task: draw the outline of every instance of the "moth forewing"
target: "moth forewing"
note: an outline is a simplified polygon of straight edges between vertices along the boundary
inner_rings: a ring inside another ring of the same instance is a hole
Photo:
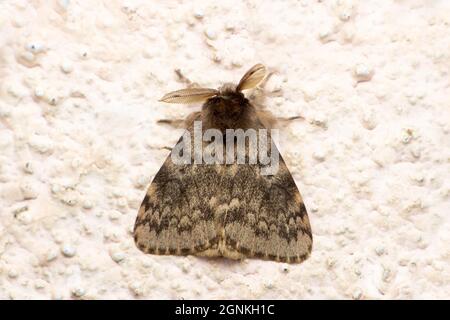
[[[198,103],[203,102],[212,97],[217,95],[218,91],[216,89],[202,88],[190,88],[186,89],[182,89],[168,93],[162,97],[159,101],[169,103],[178,103],[183,104]]]

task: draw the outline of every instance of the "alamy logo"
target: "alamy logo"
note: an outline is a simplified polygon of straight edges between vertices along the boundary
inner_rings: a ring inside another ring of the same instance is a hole
[[[220,164],[261,164],[261,175],[273,175],[277,173],[279,166],[279,154],[275,142],[278,142],[279,134],[278,129],[270,129],[270,136],[267,129],[249,129],[245,130],[241,129],[226,129],[225,136],[219,129],[209,129],[202,131],[202,121],[194,121],[193,138],[188,130],[185,131],[179,143],[172,149],[171,156],[173,164],[205,164],[209,165]],[[205,142],[211,142],[204,147]]]

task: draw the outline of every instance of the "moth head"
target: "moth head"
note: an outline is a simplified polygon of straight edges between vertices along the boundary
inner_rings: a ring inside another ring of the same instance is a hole
[[[230,103],[237,103],[242,102],[245,98],[241,91],[254,88],[266,77],[266,68],[261,64],[256,64],[246,72],[237,85],[226,84],[217,90],[208,88],[191,88],[183,89],[171,92],[163,96],[159,101],[170,103],[180,103],[187,104],[194,103],[213,102],[225,104]]]

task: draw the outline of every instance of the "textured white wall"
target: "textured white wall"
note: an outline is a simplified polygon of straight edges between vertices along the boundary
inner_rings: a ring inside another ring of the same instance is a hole
[[[450,167],[449,163],[450,97],[450,1],[399,1],[143,1],[0,1],[0,298],[376,298],[448,298],[450,294]],[[308,207],[315,240],[311,258],[299,266],[249,260],[242,262],[144,255],[134,245],[131,232],[145,189],[169,152],[162,147],[174,145],[181,133],[156,124],[157,119],[181,117],[200,107],[157,103],[162,94],[183,87],[174,74],[176,68],[203,86],[216,87],[223,82],[237,81],[248,68],[259,61],[278,73],[268,81],[266,105],[278,116],[304,115],[305,121],[294,122],[283,130],[284,143],[280,147]]]

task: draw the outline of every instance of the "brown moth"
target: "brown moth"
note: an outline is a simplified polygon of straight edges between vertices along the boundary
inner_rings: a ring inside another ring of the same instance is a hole
[[[169,155],[151,183],[140,207],[134,229],[134,237],[137,247],[145,253],[164,255],[192,255],[212,257],[224,257],[233,259],[256,258],[291,263],[299,263],[308,258],[312,249],[312,234],[306,209],[298,189],[284,161],[280,155],[278,171],[271,175],[261,175],[263,164],[205,164],[192,162],[185,164],[175,164]],[[182,123],[188,133],[194,134],[194,122],[201,121],[203,133],[209,129],[214,129],[225,137],[226,129],[272,129],[276,120],[266,111],[256,107],[243,95],[242,90],[255,88],[266,76],[266,68],[261,64],[257,64],[246,73],[237,85],[226,84],[219,89],[191,88],[176,91],[166,94],[160,101],[171,103],[203,103],[202,110],[192,114]],[[246,158],[250,157],[250,145],[245,145]],[[277,149],[272,143],[271,148]]]

